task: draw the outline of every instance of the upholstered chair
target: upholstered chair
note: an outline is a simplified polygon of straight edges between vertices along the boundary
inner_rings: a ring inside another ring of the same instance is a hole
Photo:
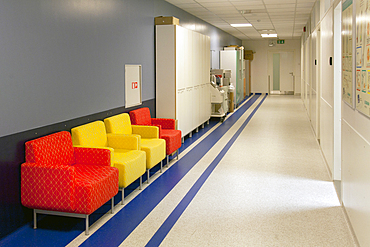
[[[138,179],[140,179],[140,188],[141,190],[142,179],[142,175],[145,174],[146,168],[146,153],[140,149],[141,137],[137,135],[135,136],[126,136],[106,133],[105,125],[103,121],[96,121],[94,122],[76,127],[71,130],[73,145],[77,147],[93,147],[111,150],[112,160],[112,166],[118,168],[119,172],[119,186],[122,193],[122,205],[124,202],[124,189],[129,185]]]
[[[34,228],[37,229],[37,214],[45,214],[84,218],[86,222],[86,227],[85,234],[89,235],[89,215],[104,204],[111,199],[112,214],[113,213],[114,197],[118,192],[118,169],[111,166],[111,155],[109,150],[91,148],[73,147],[71,136],[69,132],[63,131],[26,142],[25,146],[26,158],[26,162],[21,165],[21,203],[26,207],[33,209],[34,219]]]
[[[159,126],[159,136],[166,141],[166,145],[167,165],[169,162],[169,156],[176,152],[178,157],[178,150],[181,146],[181,131],[176,129],[176,122],[174,119],[158,118],[151,118],[150,112],[149,108],[145,107],[141,108],[129,112],[130,117],[132,125],[136,125]]]
[[[130,116],[126,113],[121,114],[104,119],[104,121],[107,133],[127,135],[141,135],[141,150],[146,151],[146,161],[147,177],[147,181],[149,184],[150,169],[159,163],[160,163],[162,173],[162,160],[166,158],[166,144],[164,139],[159,139],[159,128],[155,126],[149,126],[131,125]]]

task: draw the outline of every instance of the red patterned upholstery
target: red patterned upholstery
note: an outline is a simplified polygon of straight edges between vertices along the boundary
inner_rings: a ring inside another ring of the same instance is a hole
[[[168,130],[164,129],[166,130],[162,130],[162,137],[160,137],[166,141],[166,154],[169,155],[171,154],[181,147],[181,131],[172,130]]]
[[[176,122],[174,119],[156,118],[151,118],[149,108],[145,107],[141,108],[129,112],[130,117],[132,125],[150,125],[159,127],[159,136],[166,141],[166,156],[171,154],[181,147],[181,131],[176,129]]]
[[[27,142],[26,145],[26,163],[22,164],[21,169],[21,201],[24,206],[34,209],[40,209],[82,214],[90,214],[118,193],[118,169],[110,166],[110,151],[105,149],[81,148],[74,148],[72,145],[72,140],[69,132],[63,131]]]
[[[132,125],[152,125],[150,112],[149,108],[145,107],[146,108],[140,108],[136,110],[130,111],[129,113]]]
[[[93,212],[106,202],[112,197],[118,193],[118,169],[109,166],[93,165],[87,165],[75,164],[76,176],[75,196],[76,204],[75,213],[86,214],[90,214]]]

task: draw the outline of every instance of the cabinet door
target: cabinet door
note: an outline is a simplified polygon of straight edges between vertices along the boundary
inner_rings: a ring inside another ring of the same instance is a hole
[[[175,40],[176,30],[174,26],[166,25],[157,25],[156,28],[156,116],[166,118],[175,118],[175,114],[176,114],[174,105],[176,104],[176,87],[175,83],[176,79],[175,66],[176,68],[175,51]]]
[[[187,134],[194,129],[193,122],[193,106],[194,108],[193,99],[193,87],[188,87],[185,92],[185,106],[183,110],[185,113],[185,125],[184,130],[185,128],[185,133],[183,134]]]
[[[210,71],[211,70],[207,69],[206,63],[209,58],[207,60],[206,54],[207,46],[206,44],[207,40],[207,36],[203,35],[202,38],[202,45],[201,43],[202,49],[202,62],[201,60],[202,68],[201,77],[202,77],[201,81],[201,85],[207,83],[207,78],[209,78]]]
[[[208,83],[202,85],[201,99],[202,101],[202,122],[204,122],[210,119],[211,113],[211,99],[210,88],[210,84]]]
[[[176,49],[175,47],[176,53],[176,90],[181,89],[186,87],[185,82],[185,60],[186,62],[185,55],[185,42],[186,44],[185,36],[187,36],[187,30],[184,28],[177,26],[176,31]]]
[[[193,85],[192,81],[193,79],[193,31],[189,30],[187,30],[187,38],[186,47],[187,45],[186,52],[187,56],[186,61],[186,71],[187,71],[185,75],[186,77],[186,87],[194,86]]]
[[[193,71],[192,86],[194,86],[198,85],[199,75],[199,69],[200,71],[199,64],[199,46],[200,34],[196,32],[193,32],[193,54],[192,65]]]
[[[205,122],[206,108],[205,103],[206,105],[205,92],[205,84],[204,84],[200,86],[200,120],[201,124]]]
[[[201,86],[199,85],[197,86],[195,86],[193,90],[193,125],[193,129],[198,127],[201,123],[200,116],[201,112],[200,108],[202,107],[201,102],[200,95],[201,97]]]
[[[205,43],[206,42],[205,46],[206,45],[205,62],[206,69],[207,73],[205,83],[209,83],[209,76],[211,65],[211,58],[210,37],[209,38],[207,35]]]
[[[178,129],[184,132],[186,127],[186,113],[184,110],[184,109],[186,106],[186,99],[185,97],[186,93],[186,89],[181,89],[177,91],[177,95],[176,112],[176,118],[178,121]]]

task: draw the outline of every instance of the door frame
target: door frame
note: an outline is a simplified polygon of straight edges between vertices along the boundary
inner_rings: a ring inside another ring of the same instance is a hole
[[[293,94],[294,96],[295,90],[295,80],[296,70],[294,65],[296,64],[296,57],[295,50],[291,49],[279,49],[275,50],[270,50],[267,55],[268,57],[267,59],[268,63],[268,67],[267,69],[269,81],[268,82],[268,90],[269,94]],[[293,54],[293,69],[292,67],[293,75],[293,93],[288,93],[284,91],[276,91],[272,90],[272,86],[273,82],[272,80],[273,76],[273,54],[276,53],[283,53],[285,52],[292,52]]]

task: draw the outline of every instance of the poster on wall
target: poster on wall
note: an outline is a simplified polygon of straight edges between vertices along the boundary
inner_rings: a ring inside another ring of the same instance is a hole
[[[142,94],[141,90],[142,86],[142,69],[141,65],[125,65],[125,106],[126,108],[134,106],[141,105],[142,103]]]
[[[361,0],[356,2],[356,96],[355,100],[356,104],[356,109],[366,115],[370,117],[370,0]]]
[[[342,97],[343,101],[353,107],[353,80],[352,57],[352,22],[353,0],[347,0],[343,2],[342,9],[342,19],[343,17],[342,25]],[[356,60],[356,65],[362,62]],[[358,51],[356,48],[356,54]]]

